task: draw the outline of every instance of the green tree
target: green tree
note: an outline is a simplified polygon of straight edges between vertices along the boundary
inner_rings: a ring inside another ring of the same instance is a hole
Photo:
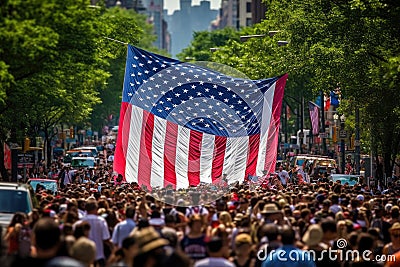
[[[238,69],[253,79],[275,76],[288,71],[289,77],[285,94],[293,96],[304,96],[310,100],[322,91],[327,92],[340,86],[343,97],[343,103],[341,110],[349,119],[347,127],[354,131],[354,113],[356,108],[360,108],[362,144],[369,145],[376,153],[384,156],[386,175],[390,177],[394,158],[398,154],[400,137],[398,116],[400,102],[399,83],[400,17],[400,6],[397,1],[387,0],[345,0],[323,1],[307,0],[279,1],[265,1],[267,6],[266,19],[259,24],[243,30],[240,34],[265,34],[264,38],[251,39],[244,43],[229,39],[224,46],[212,55],[211,59]],[[275,42],[279,40],[289,41],[288,47],[278,47]],[[272,39],[267,35],[270,30],[280,30]],[[368,139],[373,139],[372,145]]]
[[[240,34],[239,32],[232,28],[226,28],[210,32],[206,31],[194,32],[192,41],[188,47],[184,49],[181,53],[176,56],[182,61],[192,60],[199,61],[210,61],[212,54],[209,48],[218,48],[225,45],[228,41],[233,40],[239,40]]]
[[[89,120],[95,103],[100,103],[99,92],[106,87],[107,80],[110,76],[108,71],[109,59],[116,58],[119,52],[127,50],[103,37],[109,36],[135,43],[136,36],[140,31],[134,21],[112,10],[107,10],[103,7],[93,8],[89,7],[90,1],[58,0],[43,1],[37,0],[22,1],[10,0],[0,3],[0,37],[2,41],[0,45],[0,119],[5,129],[0,132],[0,139],[3,143],[8,137],[8,133],[11,132],[11,141],[18,142],[26,135],[36,136],[39,132],[43,132],[45,136],[45,142],[49,144],[56,133],[55,128],[59,125],[64,123],[70,125]],[[52,147],[48,146],[48,156]]]
[[[398,76],[400,40],[399,32],[400,6],[396,1],[384,0],[326,1],[317,1],[313,0],[299,1],[294,0],[289,2],[275,1],[267,1],[267,18],[259,27],[265,29],[279,29],[290,44],[282,62],[278,65],[285,66],[290,72],[289,79],[297,80],[301,76],[308,88],[315,92],[321,91],[330,91],[339,85],[349,108],[343,111],[351,115],[357,106],[362,109],[362,130],[370,129],[376,152],[384,156],[386,175],[390,176],[392,169],[392,160],[399,150],[399,124],[397,111],[399,107],[400,97],[397,93],[399,89]]]
[[[122,98],[122,92],[124,77],[124,73],[126,58],[126,47],[120,43],[105,39],[109,44],[112,43],[114,53],[109,53],[109,65],[106,70],[111,74],[104,89],[100,91],[100,95],[101,103],[95,104],[93,112],[90,122],[93,128],[101,131],[102,127],[111,124],[107,119],[111,113],[117,121]],[[132,44],[147,50],[163,54],[163,52],[155,49],[151,43],[157,38],[153,33],[153,29],[152,25],[148,24],[144,15],[138,14],[132,10],[128,10],[116,7],[108,9],[101,18],[113,25],[121,25],[124,27],[116,27],[113,31],[109,31],[107,34],[120,41]]]

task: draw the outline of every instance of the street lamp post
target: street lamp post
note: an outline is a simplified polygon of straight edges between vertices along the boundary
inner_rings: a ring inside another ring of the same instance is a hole
[[[357,105],[355,112],[355,139],[354,143],[355,149],[355,170],[357,175],[360,175],[360,125],[359,112],[359,108]]]
[[[336,112],[333,116],[334,122],[334,128],[333,139],[335,147],[335,154],[337,155],[338,149],[337,150],[338,142],[338,130],[337,132],[338,126],[339,116]],[[341,166],[341,161],[340,156],[337,156],[338,161],[339,166]]]
[[[341,169],[342,173],[345,173],[345,143],[346,133],[344,129],[345,123],[345,117],[343,113],[340,117],[340,121],[341,123],[340,128],[341,148]]]

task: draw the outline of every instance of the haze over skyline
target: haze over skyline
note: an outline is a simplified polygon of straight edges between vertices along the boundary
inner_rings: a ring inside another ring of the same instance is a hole
[[[169,15],[173,14],[174,11],[179,9],[179,0],[164,0],[164,9],[167,9]],[[211,9],[219,9],[221,6],[221,0],[209,0],[211,4]],[[192,5],[200,5],[198,4],[202,1],[200,0],[192,0]]]

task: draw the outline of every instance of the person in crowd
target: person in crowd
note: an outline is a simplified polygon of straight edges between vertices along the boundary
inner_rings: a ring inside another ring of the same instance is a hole
[[[38,267],[42,267],[46,266],[47,262],[53,258],[56,257],[61,244],[61,231],[58,224],[54,220],[50,218],[40,218],[33,228],[33,232],[32,241],[33,249],[30,256],[26,257],[16,257],[12,263],[10,267],[33,266]]]
[[[35,245],[34,229],[42,219],[50,219],[56,224],[61,234],[55,255],[56,263],[65,263],[72,260],[71,249],[76,243],[81,244],[88,238],[96,244],[96,253],[93,265],[104,266],[107,262],[114,265],[141,266],[146,262],[150,266],[185,266],[188,257],[194,264],[203,259],[210,258],[208,244],[212,238],[222,239],[223,246],[221,251],[213,250],[219,259],[229,259],[236,266],[246,266],[254,264],[248,258],[256,258],[254,265],[281,266],[286,264],[272,260],[276,251],[317,252],[323,249],[338,249],[339,253],[367,250],[369,240],[366,236],[360,243],[358,238],[366,234],[373,238],[372,252],[374,256],[384,255],[391,256],[399,254],[400,248],[399,206],[400,184],[398,177],[394,177],[388,185],[389,189],[366,185],[362,179],[354,186],[324,179],[313,183],[296,184],[289,179],[283,187],[278,174],[266,174],[258,184],[243,181],[228,185],[229,175],[224,174],[223,182],[210,185],[202,184],[195,188],[175,189],[171,186],[161,187],[145,187],[136,183],[128,183],[121,174],[114,172],[112,164],[105,163],[90,171],[82,169],[76,171],[76,177],[82,176],[88,179],[87,183],[74,179],[54,195],[45,189],[33,194],[35,208],[27,220],[16,214],[1,243],[8,245],[3,256],[13,263],[22,263],[23,255],[28,256],[24,262],[38,261],[40,266],[49,261],[39,243]],[[358,260],[335,262],[322,257],[315,265],[327,267],[336,264],[357,264],[361,266],[364,262]],[[61,180],[66,175],[60,160],[52,165]],[[164,245],[141,249],[142,244],[154,244],[161,239]],[[157,231],[157,235],[145,234],[147,228]],[[287,228],[293,229],[295,238],[290,239]],[[293,262],[289,264],[313,265],[309,260],[302,263]],[[134,237],[131,244],[124,244],[124,240]],[[347,247],[339,248],[339,242],[344,240]],[[153,242],[143,239],[153,235]],[[87,251],[89,256],[89,246],[79,252]],[[21,253],[24,247],[29,249],[25,253]],[[48,173],[42,164],[43,172]],[[37,240],[43,240],[41,235]],[[385,262],[390,265],[395,263]]]
[[[377,267],[381,266],[379,263],[375,262],[375,259],[373,253],[371,253],[374,249],[375,244],[374,239],[372,236],[366,233],[361,233],[358,238],[357,243],[357,245],[358,257],[349,261],[345,261],[344,267]]]
[[[276,253],[272,253],[265,258],[267,259],[263,262],[262,267],[316,267],[314,260],[306,255],[305,256],[305,252],[295,247],[296,238],[295,236],[296,234],[294,229],[287,225],[283,225],[281,233],[281,239],[283,246],[276,251]],[[295,255],[295,257],[292,256]]]
[[[161,233],[162,236],[169,241],[171,247],[176,248],[178,248],[178,233],[176,229],[176,216],[175,216],[171,214],[167,214],[165,217],[165,226],[162,228]]]
[[[116,250],[113,256],[109,259],[108,264],[111,267],[133,267],[133,261],[138,252],[139,249],[138,244],[134,236],[128,236],[123,240],[120,248]]]
[[[83,217],[80,221],[76,222],[75,226],[84,221],[90,223],[89,239],[95,243],[96,247],[96,254],[95,261],[96,259],[95,267],[104,267],[106,262],[106,257],[104,254],[104,245],[108,245],[112,246],[110,239],[110,235],[107,223],[103,217],[97,215],[98,205],[96,199],[92,198],[87,201],[85,206],[87,213],[87,215]]]
[[[73,244],[70,250],[71,257],[77,260],[82,263],[85,267],[92,267],[94,263],[96,256],[96,246],[94,242],[89,239],[85,237],[81,237]]]
[[[277,174],[281,183],[283,187],[286,187],[289,182],[290,178],[290,177],[287,171],[285,170],[284,169],[282,165],[279,168],[279,170]]]
[[[30,254],[31,242],[31,230],[30,225],[25,214],[21,212],[14,213],[14,215],[8,227],[6,232],[5,239],[8,244],[8,249],[7,254],[10,255],[27,256]]]
[[[138,242],[138,250],[133,262],[133,266],[160,267],[167,267],[171,266],[178,267],[190,267],[190,261],[188,257],[175,250],[170,247],[168,247],[169,243],[166,239],[162,238],[156,230],[153,227],[149,226],[137,231],[134,237]]]
[[[73,234],[76,240],[78,240],[80,237],[84,237],[89,238],[89,235],[91,227],[90,223],[86,221],[81,221],[80,223],[76,223],[73,228]]]
[[[134,222],[135,212],[136,210],[134,206],[131,205],[126,207],[125,212],[126,219],[123,221],[119,223],[113,228],[112,239],[111,239],[116,248],[121,248],[122,246],[122,242],[125,238],[129,236],[129,235],[133,230],[136,226],[136,223]]]
[[[206,235],[204,233],[202,218],[199,214],[195,214],[190,217],[188,225],[190,229],[189,233],[182,238],[181,243],[181,247],[182,251],[192,259],[196,261],[205,258],[207,254],[206,247],[205,239]]]
[[[253,244],[252,239],[250,235],[245,233],[240,233],[242,234],[237,235],[235,239],[235,249],[234,254],[236,255],[229,260],[236,266],[234,267],[255,267],[256,258],[252,257]]]
[[[221,238],[217,236],[213,236],[206,244],[207,250],[209,256],[203,259],[197,261],[194,265],[194,267],[213,267],[217,266],[226,267],[235,267],[235,265],[231,262],[225,258],[229,248],[227,242]]]
[[[399,222],[395,222],[389,230],[391,239],[391,242],[385,245],[383,249],[383,255],[390,255],[394,254],[398,251],[400,251],[400,224]]]

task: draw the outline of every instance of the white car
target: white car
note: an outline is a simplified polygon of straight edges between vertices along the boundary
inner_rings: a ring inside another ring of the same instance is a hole
[[[82,168],[92,169],[96,168],[97,164],[97,162],[95,158],[93,157],[73,157],[71,161],[71,165],[70,165],[73,169],[77,169]]]

